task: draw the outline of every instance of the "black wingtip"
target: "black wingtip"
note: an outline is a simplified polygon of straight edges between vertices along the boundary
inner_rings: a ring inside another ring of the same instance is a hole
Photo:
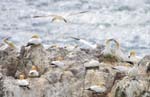
[[[124,62],[128,63],[132,65],[133,65],[135,64],[131,61],[121,61]]]
[[[40,16],[34,16],[31,18],[38,18],[42,16]]]
[[[73,37],[69,37],[76,40],[81,40],[79,38]]]

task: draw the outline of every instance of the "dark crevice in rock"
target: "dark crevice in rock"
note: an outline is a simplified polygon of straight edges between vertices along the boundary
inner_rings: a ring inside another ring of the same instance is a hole
[[[3,79],[1,75],[0,78],[0,97],[4,97],[4,91],[3,88],[4,90],[3,85]]]

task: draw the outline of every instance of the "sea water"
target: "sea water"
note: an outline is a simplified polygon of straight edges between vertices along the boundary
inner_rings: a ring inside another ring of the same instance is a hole
[[[44,44],[49,45],[53,44],[66,45],[76,45],[85,46],[80,43],[68,37],[72,36],[84,39],[92,43],[96,43],[103,44],[105,43],[106,39],[113,38],[120,42],[122,48],[127,52],[131,50],[136,50],[139,55],[143,56],[150,53],[150,0],[0,0],[0,42],[2,42],[2,39],[6,37],[11,37],[11,40],[15,42],[18,45],[23,45],[27,43],[27,42],[33,34],[38,33],[42,39]],[[69,23],[59,22],[51,22],[52,17],[38,18],[32,18],[35,16],[46,16],[49,15],[60,15],[66,18]],[[76,13],[84,11],[86,13],[78,14]]]

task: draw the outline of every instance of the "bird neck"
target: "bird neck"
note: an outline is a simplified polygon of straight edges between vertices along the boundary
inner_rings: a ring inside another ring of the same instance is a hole
[[[6,39],[4,39],[4,43],[6,43],[9,47],[14,48],[16,48],[14,44]]]

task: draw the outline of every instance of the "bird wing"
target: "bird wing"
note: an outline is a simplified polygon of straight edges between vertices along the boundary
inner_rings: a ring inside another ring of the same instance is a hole
[[[124,66],[116,66],[111,69],[113,69],[120,70],[118,71],[124,72],[128,72],[129,70],[129,68]]]
[[[52,22],[56,21],[57,20],[61,20],[65,22],[66,24],[67,22],[67,21],[64,17],[60,16],[55,16],[52,18]]]
[[[89,12],[90,11],[79,11],[81,12],[71,13],[67,16],[71,16],[81,14]]]
[[[85,40],[74,37],[70,37],[72,38],[79,41],[80,42],[94,49],[98,46],[96,44],[94,45]]]
[[[40,18],[53,17],[57,16],[59,15],[55,15],[51,14],[51,15],[39,16],[33,16],[33,18]]]

